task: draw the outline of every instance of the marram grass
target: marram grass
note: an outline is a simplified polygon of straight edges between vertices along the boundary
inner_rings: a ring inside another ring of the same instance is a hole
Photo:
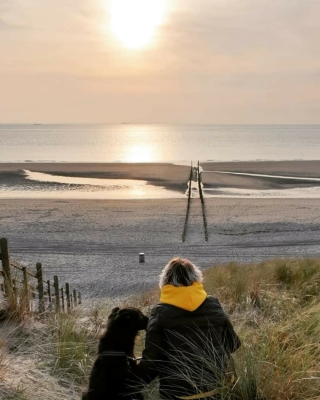
[[[235,263],[213,267],[205,271],[204,287],[208,293],[218,297],[224,308],[229,313],[233,324],[242,341],[242,346],[233,356],[232,379],[221,384],[221,389],[216,396],[219,400],[254,400],[258,399],[279,400],[310,400],[320,399],[320,259],[282,259],[269,260],[259,264],[242,265]],[[2,393],[10,393],[11,398],[30,400],[40,398],[45,400],[61,398],[68,399],[80,398],[81,388],[86,385],[97,348],[99,330],[103,328],[110,310],[115,306],[136,306],[149,313],[152,305],[158,301],[159,291],[155,290],[111,304],[95,305],[91,310],[79,309],[68,315],[47,315],[38,320],[37,314],[25,314],[24,308],[11,305],[15,317],[11,324],[16,324],[14,329],[4,329],[4,322],[0,323],[0,399]],[[32,359],[36,370],[48,376],[46,392],[39,382],[33,382],[23,378],[15,389],[10,378],[10,363],[20,361],[24,358]],[[158,400],[157,381],[145,388],[145,395],[147,400]],[[203,377],[210,383],[210,367],[214,372],[214,367],[208,359],[207,376]],[[136,347],[136,354],[140,353],[143,347],[143,335]],[[205,357],[199,351],[196,356]],[[192,374],[186,379],[192,379]]]

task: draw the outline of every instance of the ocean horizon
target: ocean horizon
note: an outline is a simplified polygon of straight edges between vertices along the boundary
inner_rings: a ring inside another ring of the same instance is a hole
[[[77,199],[134,199],[185,198],[187,191],[187,178],[184,186],[179,191],[150,182],[146,179],[137,179],[131,180],[124,176],[113,180],[110,176],[89,177],[87,173],[75,175],[66,169],[63,174],[49,173],[40,170],[32,171],[32,163],[141,163],[171,163],[177,165],[196,165],[197,161],[204,162],[226,162],[283,161],[288,160],[305,161],[318,160],[320,152],[320,125],[191,125],[85,124],[0,124],[0,136],[1,142],[0,163],[21,163],[25,164],[20,170],[6,175],[0,173],[0,198]],[[292,198],[320,198],[320,186],[317,182],[320,178],[315,168],[312,175],[314,182],[307,187],[299,182],[300,177],[292,173],[290,177],[294,186],[282,185],[289,177],[279,177],[273,185],[263,189],[230,185],[204,186],[205,197]],[[255,176],[248,177],[241,170],[237,180],[249,179],[259,181],[274,179],[272,175],[263,177],[258,171],[253,171]],[[232,175],[229,169],[227,175]],[[216,175],[218,182],[220,177]]]
[[[116,125],[104,124],[0,124],[0,137],[1,141],[0,162],[97,162],[110,163],[114,162],[125,163],[135,162],[174,163],[190,164],[190,160],[211,161],[265,161],[288,160],[318,160],[320,152],[320,125],[202,125],[120,124]]]

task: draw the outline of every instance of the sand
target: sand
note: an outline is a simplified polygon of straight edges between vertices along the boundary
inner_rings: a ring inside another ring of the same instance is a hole
[[[108,201],[78,201],[0,200],[1,236],[9,238],[11,257],[32,268],[38,262],[42,262],[46,279],[51,279],[55,274],[59,276],[61,282],[69,282],[73,288],[79,289],[85,297],[103,297],[133,294],[157,285],[158,277],[161,270],[171,257],[178,255],[189,258],[203,268],[231,261],[245,262],[260,261],[269,257],[298,256],[304,257],[320,255],[319,233],[320,229],[320,200],[280,199],[251,200],[239,199],[207,199],[206,204],[209,234],[209,241],[205,242],[200,203],[198,199],[193,199],[186,241],[182,243],[182,236],[186,207],[186,200]],[[145,264],[139,264],[139,252],[145,252]]]
[[[42,262],[47,280],[58,274],[61,282],[69,282],[72,288],[78,288],[86,298],[98,298],[134,294],[157,285],[159,273],[171,257],[178,255],[189,258],[203,268],[232,261],[248,263],[275,257],[311,257],[320,255],[319,233],[320,229],[320,199],[271,199],[205,198],[209,240],[205,241],[200,199],[192,199],[186,242],[181,242],[187,205],[186,198],[176,199],[122,200],[62,200],[58,198],[54,200],[26,199],[0,199],[0,236],[9,238],[11,256],[31,268],[38,262]],[[106,177],[145,179],[152,183],[159,182],[177,190],[185,191],[190,167],[169,164],[29,164],[0,164],[0,180],[9,180],[21,169],[79,176]],[[305,162],[218,163],[202,164],[204,169],[290,175],[316,177],[320,161]],[[145,263],[139,263],[139,252],[145,252]],[[256,182],[256,188],[260,188],[262,182]],[[231,176],[236,182],[238,176]]]
[[[80,177],[119,179],[143,180],[156,185],[160,185],[175,190],[185,191],[190,171],[190,166],[178,165],[163,163],[0,163],[0,181],[10,182],[17,172],[24,170],[29,170],[35,172],[39,172],[48,173],[56,175]]]
[[[126,179],[146,181],[150,184],[162,187],[185,194],[190,171],[190,167],[185,165],[178,165],[167,163],[51,163],[0,163],[0,183],[9,185],[16,184],[24,184],[21,180],[21,171],[26,170],[36,172],[49,173],[54,175],[89,178],[118,179]],[[200,164],[203,170],[202,179],[205,188],[236,188],[256,190],[277,189],[287,189],[320,186],[320,161],[283,161],[269,162],[206,162]],[[238,175],[243,173],[258,175],[256,176]],[[207,171],[222,171],[213,173]],[[271,175],[269,176],[257,176],[259,175]]]
[[[203,169],[202,178],[205,187],[236,188],[256,190],[279,189],[290,189],[295,188],[320,186],[320,161],[277,161],[273,162],[266,161],[262,162],[236,162],[214,163],[200,163]],[[231,174],[221,173],[206,172],[213,171],[231,172]],[[256,176],[244,175],[240,174],[254,174]]]

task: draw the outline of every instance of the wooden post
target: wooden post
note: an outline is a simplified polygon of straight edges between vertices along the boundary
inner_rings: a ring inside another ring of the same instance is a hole
[[[64,291],[62,286],[61,289],[61,295],[62,307],[62,311],[65,312],[65,306],[64,295]]]
[[[54,276],[54,280],[55,298],[56,313],[60,312],[60,298],[59,287],[58,276]]]
[[[37,273],[36,274],[38,283],[38,287],[37,287],[39,295],[39,312],[41,313],[45,311],[44,295],[43,276],[42,271],[42,267],[41,263],[37,263],[36,266]]]
[[[200,165],[198,160],[198,184],[199,192],[201,203],[202,208],[203,220],[205,236],[205,240],[208,241],[208,233],[207,222],[206,218],[205,205],[203,193],[202,184],[202,180],[200,170]]]
[[[82,293],[78,292],[78,304],[81,304],[81,294]]]
[[[17,296],[17,284],[16,279],[12,279],[12,287],[15,298],[18,299]]]
[[[1,237],[0,242],[1,258],[3,271],[4,283],[5,294],[8,298],[12,293],[12,283],[10,265],[9,251],[7,239]]]
[[[49,309],[52,310],[52,304],[51,289],[50,280],[47,280],[47,287],[48,297],[49,305]]]
[[[27,311],[30,311],[29,295],[28,284],[28,280],[27,269],[26,267],[22,267],[23,277],[23,301],[25,302]]]
[[[69,313],[71,306],[70,296],[69,283],[66,283],[65,285],[66,289],[67,306],[67,310]]]
[[[73,291],[73,295],[74,307],[78,306],[77,305],[77,294],[75,288]]]
[[[193,177],[193,168],[192,163],[191,161],[191,166],[189,180],[188,194],[187,207],[185,219],[183,232],[182,235],[182,242],[185,242],[187,231],[188,220],[190,211],[191,199],[191,189]]]

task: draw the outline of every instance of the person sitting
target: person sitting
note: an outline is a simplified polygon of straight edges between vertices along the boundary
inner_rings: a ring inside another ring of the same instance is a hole
[[[147,384],[159,375],[160,381],[160,393],[161,399],[214,399],[216,395],[221,394],[226,367],[230,359],[230,355],[240,347],[241,343],[227,315],[220,304],[217,298],[207,295],[203,288],[202,282],[203,278],[200,269],[187,259],[179,258],[173,258],[165,267],[161,273],[159,285],[161,290],[160,302],[153,307],[146,330],[145,347],[142,354],[142,358],[138,366],[138,372],[142,380]]]

